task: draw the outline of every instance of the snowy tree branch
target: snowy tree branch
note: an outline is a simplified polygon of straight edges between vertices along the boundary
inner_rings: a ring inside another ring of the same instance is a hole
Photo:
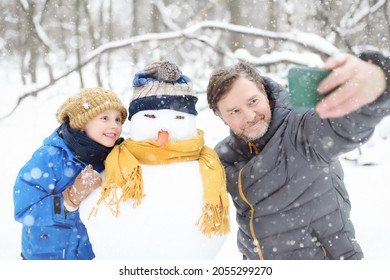
[[[355,11],[359,10],[356,7],[362,3],[351,5],[351,10],[345,14],[343,18],[340,21],[340,26],[337,31],[343,36],[353,33],[357,30],[361,30],[359,28],[360,25],[366,25],[364,19],[371,15],[375,13],[381,8],[385,6],[388,0],[380,0],[372,6],[368,6],[364,9],[359,9],[360,13]]]
[[[15,106],[9,113],[0,118],[1,120],[11,115],[21,103],[25,99],[31,96],[35,96],[39,93],[75,71],[80,69],[85,66],[98,57],[107,52],[131,46],[135,44],[154,40],[157,41],[163,41],[184,38],[198,39],[203,38],[199,40],[216,51],[221,53],[218,47],[211,43],[211,40],[207,40],[207,37],[204,33],[202,37],[202,31],[207,29],[239,33],[269,39],[287,41],[294,43],[321,54],[332,55],[340,51],[334,45],[317,35],[309,33],[300,32],[296,30],[289,32],[274,32],[257,28],[253,28],[216,21],[204,21],[179,31],[175,31],[159,33],[153,33],[136,36],[123,40],[106,43],[100,46],[89,53],[86,56],[80,63],[43,86],[38,87],[25,93],[19,97]],[[287,59],[282,56],[281,60]],[[277,62],[277,58],[273,61]]]

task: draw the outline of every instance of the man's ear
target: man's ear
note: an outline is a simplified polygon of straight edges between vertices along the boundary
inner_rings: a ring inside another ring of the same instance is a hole
[[[272,109],[273,102],[272,101],[268,95],[267,96],[267,92],[265,88],[264,84],[261,84],[263,91],[263,92],[267,98],[269,103],[270,108]]]

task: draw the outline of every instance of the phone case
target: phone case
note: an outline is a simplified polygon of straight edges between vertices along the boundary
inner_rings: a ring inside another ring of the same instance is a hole
[[[321,100],[324,97],[317,92],[317,87],[321,80],[323,80],[331,71],[313,67],[291,67],[288,73],[288,78],[289,96],[290,104],[295,108],[314,108],[317,102]]]

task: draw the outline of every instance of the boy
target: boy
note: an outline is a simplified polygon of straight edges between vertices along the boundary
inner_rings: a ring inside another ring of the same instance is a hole
[[[45,139],[43,145],[33,154],[31,159],[22,167],[17,177],[14,188],[14,212],[15,220],[23,224],[22,231],[22,258],[29,260],[37,259],[42,260],[63,260],[94,259],[94,255],[85,226],[80,219],[78,209],[81,202],[95,189],[100,186],[102,180],[99,173],[104,169],[104,160],[119,138],[122,131],[122,126],[127,116],[127,111],[115,93],[99,87],[94,88],[85,88],[67,99],[57,112],[57,119],[61,124],[49,137]]]

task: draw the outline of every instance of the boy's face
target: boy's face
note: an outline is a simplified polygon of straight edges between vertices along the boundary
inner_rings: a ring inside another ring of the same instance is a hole
[[[271,109],[269,103],[269,101],[264,89],[262,91],[257,87],[255,83],[243,77],[241,77],[234,82],[231,89],[220,99],[217,105],[218,109],[218,113],[221,118],[232,130],[235,134],[247,141],[260,138],[267,132],[271,119]]]
[[[122,117],[121,113],[117,110],[106,110],[98,115],[86,124],[83,130],[87,136],[96,142],[106,147],[113,147],[120,136],[122,132]]]

